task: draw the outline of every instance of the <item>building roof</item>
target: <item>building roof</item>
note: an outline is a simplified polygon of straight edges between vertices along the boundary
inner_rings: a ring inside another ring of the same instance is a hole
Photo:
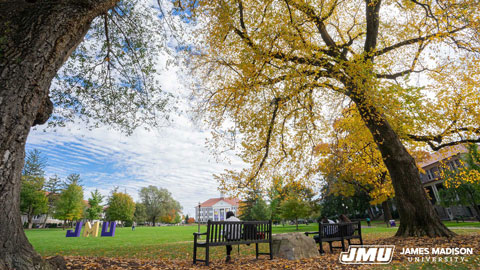
[[[210,207],[221,201],[225,201],[227,203],[233,206],[238,206],[239,200],[240,199],[234,198],[211,198],[206,201],[202,203],[201,202],[201,207]]]
[[[443,149],[442,149],[430,155],[430,157],[418,163],[419,166],[423,168],[424,167],[428,166],[440,161],[451,157],[462,153],[467,153],[468,149],[463,145],[456,145]]]

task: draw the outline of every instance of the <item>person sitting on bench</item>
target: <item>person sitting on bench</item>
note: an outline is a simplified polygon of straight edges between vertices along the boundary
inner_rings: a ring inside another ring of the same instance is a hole
[[[353,234],[355,229],[354,228],[352,224],[350,224],[346,226],[345,231],[345,236],[349,236]],[[351,221],[345,214],[341,214],[339,217],[340,223],[351,223]]]
[[[232,211],[228,211],[226,214],[226,220],[224,221],[240,221],[242,220],[238,219]],[[226,234],[227,239],[232,240],[238,237],[239,236],[239,232],[233,231],[227,231]],[[226,259],[226,263],[232,262],[231,261],[231,256],[232,246],[230,245],[226,245],[226,252],[227,254]]]
[[[324,235],[325,237],[332,236],[338,232],[336,228],[330,228],[325,227],[324,230]],[[335,224],[335,222],[331,220],[326,217],[323,217],[321,221],[321,223],[326,224]],[[318,244],[320,237],[319,235],[314,235],[314,239]],[[329,228],[331,231],[330,233]]]

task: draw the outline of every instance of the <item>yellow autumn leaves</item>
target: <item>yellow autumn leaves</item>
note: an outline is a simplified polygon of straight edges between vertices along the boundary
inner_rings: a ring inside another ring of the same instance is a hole
[[[480,172],[476,170],[473,170],[467,167],[462,167],[452,175],[452,174],[447,171],[449,170],[441,170],[441,174],[440,172],[442,178],[446,179],[444,183],[445,187],[448,188],[453,188],[458,189],[461,185],[466,184],[470,184],[480,186]]]
[[[360,116],[354,106],[343,111],[341,118],[337,119],[334,124],[333,130],[330,136],[334,138],[331,143],[325,143],[319,144],[316,148],[316,153],[323,157],[319,163],[318,170],[328,182],[331,192],[337,195],[352,196],[357,192],[363,192],[369,195],[371,204],[378,204],[394,196],[394,192],[389,174],[387,169],[368,129],[362,125]]]
[[[195,93],[199,100],[199,110],[215,131],[211,142],[214,149],[235,148],[248,167],[242,169],[229,171],[217,176],[221,188],[236,193],[251,189],[268,189],[278,175],[290,182],[303,181],[307,187],[314,185],[325,175],[335,175],[339,179],[335,193],[351,194],[355,188],[366,189],[374,204],[393,196],[391,181],[380,154],[364,122],[371,119],[361,119],[351,100],[361,97],[364,105],[375,109],[392,127],[410,150],[425,150],[425,142],[414,142],[410,135],[433,137],[441,134],[443,144],[462,138],[471,138],[479,133],[480,103],[478,56],[480,50],[477,30],[480,12],[474,3],[453,1],[445,6],[433,1],[427,1],[431,6],[428,10],[412,1],[382,1],[379,18],[378,33],[375,50],[366,52],[367,24],[364,1],[276,1],[238,0],[210,1],[202,0],[195,3],[202,40],[197,44],[201,52],[193,58],[192,65],[202,84]]]

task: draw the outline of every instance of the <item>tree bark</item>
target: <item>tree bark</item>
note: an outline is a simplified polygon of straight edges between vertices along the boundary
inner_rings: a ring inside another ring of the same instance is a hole
[[[408,236],[451,237],[455,235],[440,220],[433,207],[427,198],[425,191],[421,183],[419,172],[414,159],[408,152],[400,140],[398,136],[386,119],[366,97],[367,95],[363,84],[353,90],[350,96],[355,103],[365,124],[370,131],[380,151],[386,166],[389,172],[395,192],[397,206],[400,216],[400,226],[395,236]]]
[[[384,222],[390,222],[388,221],[392,219],[392,216],[389,205],[388,204],[388,200],[383,202],[382,201],[382,205],[384,217]]]
[[[0,269],[53,269],[65,267],[59,259],[51,264],[45,261],[36,253],[24,234],[20,216],[20,195],[21,173],[24,161],[26,139],[32,126],[45,123],[52,112],[53,105],[48,96],[50,84],[58,70],[87,32],[93,19],[114,6],[118,0],[27,1],[0,1],[0,218]]]

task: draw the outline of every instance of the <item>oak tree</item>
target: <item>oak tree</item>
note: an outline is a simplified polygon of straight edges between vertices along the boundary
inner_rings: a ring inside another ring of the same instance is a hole
[[[0,0],[0,199],[0,248],[0,269],[50,269],[51,265],[43,260],[33,249],[23,232],[19,209],[20,186],[26,140],[31,127],[44,124],[55,111],[51,124],[57,126],[73,119],[89,119],[89,128],[102,124],[111,124],[129,132],[145,123],[152,125],[161,124],[162,112],[165,108],[167,98],[152,75],[156,73],[155,62],[161,40],[154,33],[165,32],[159,23],[158,9],[153,9],[147,1],[119,0],[74,0],[58,1],[36,0]],[[65,63],[65,68],[58,72]]]
[[[163,188],[159,188],[155,186],[150,186],[142,188],[139,193],[140,198],[145,207],[145,210],[148,220],[151,221],[153,226],[156,226],[156,222],[160,219],[168,220],[169,222],[174,220],[176,216],[181,210],[181,206],[178,201],[175,200],[167,189]]]
[[[401,222],[396,236],[450,236],[455,235],[443,225],[426,197],[415,161],[405,146],[406,143],[421,142],[435,150],[461,142],[480,141],[479,84],[478,66],[480,47],[478,1],[423,1],[401,0],[310,1],[278,0],[271,1],[226,0],[222,1],[191,1],[195,17],[203,30],[198,36],[202,43],[197,44],[195,70],[204,84],[196,88],[199,98],[199,110],[218,131],[214,136],[220,143],[241,140],[242,158],[250,167],[240,171],[229,171],[220,177],[227,188],[240,188],[271,179],[275,172],[306,181],[314,179],[316,159],[313,154],[314,147],[324,139],[333,119],[353,103],[365,126],[371,134],[391,178]]]

